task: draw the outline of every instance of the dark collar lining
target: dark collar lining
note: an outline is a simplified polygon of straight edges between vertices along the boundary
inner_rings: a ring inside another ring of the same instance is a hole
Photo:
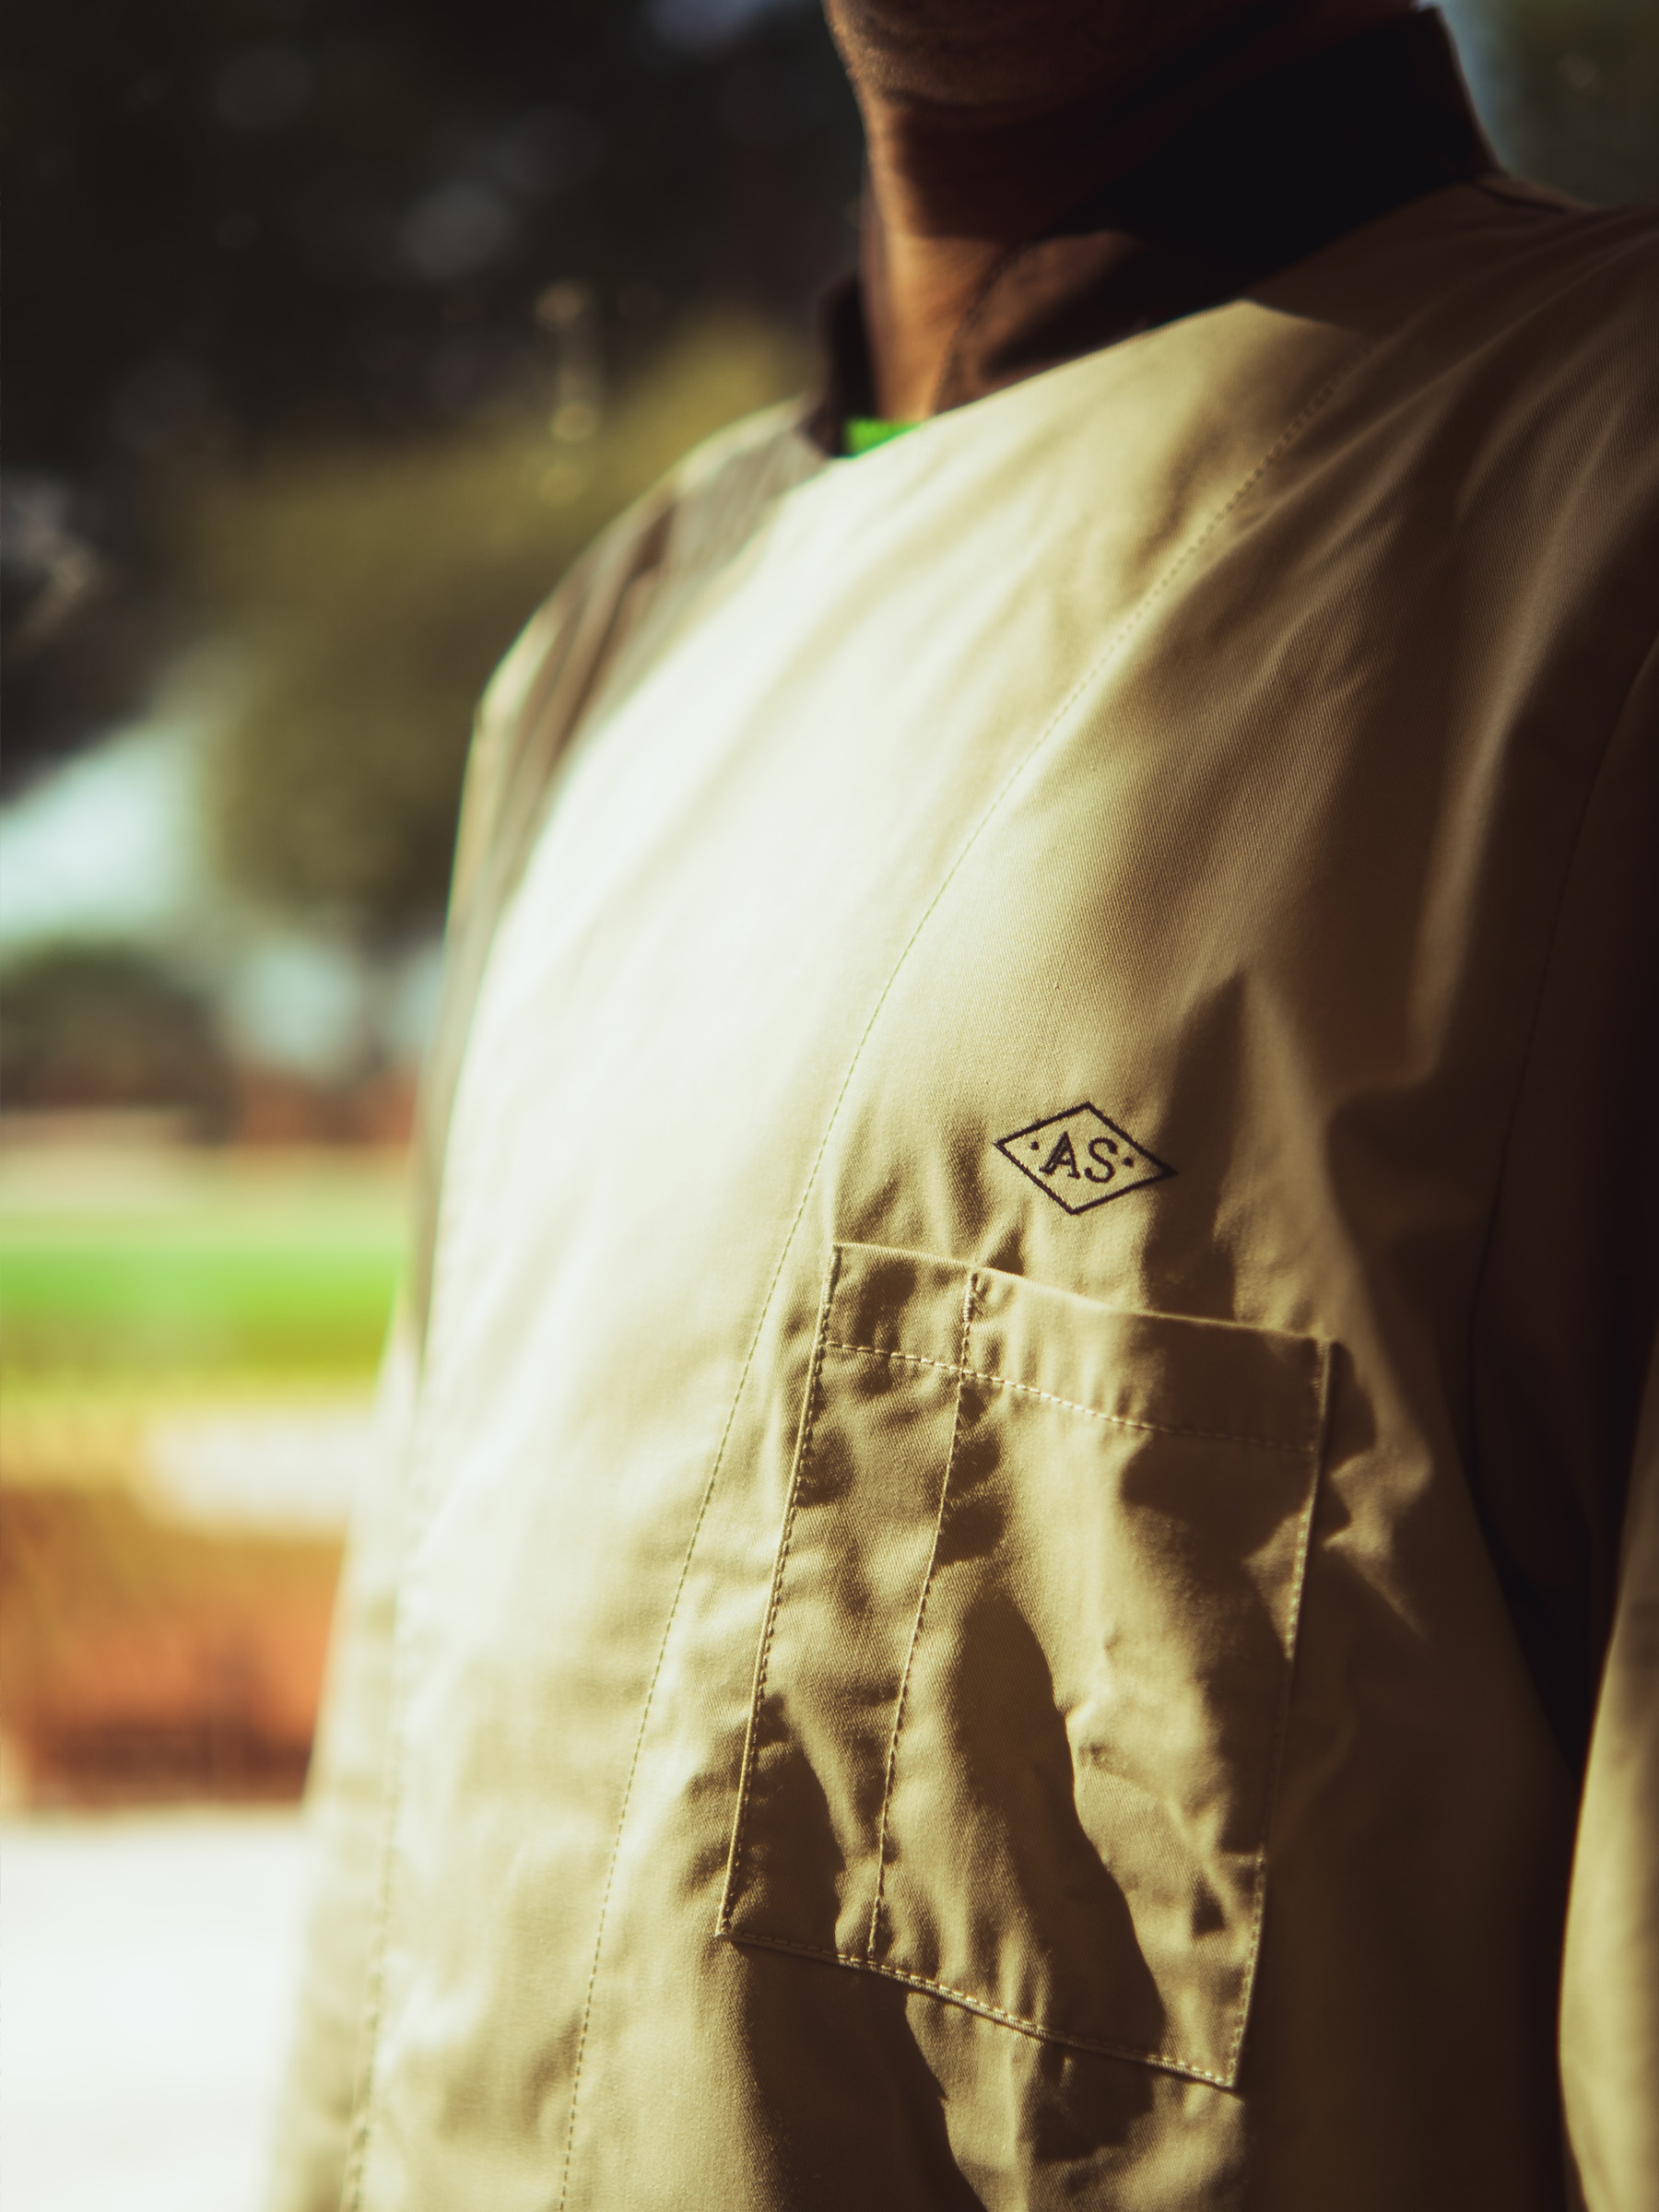
[[[1047,237],[1013,249],[958,326],[931,411],[945,412],[1132,335],[1221,303],[1353,229],[1427,193],[1498,168],[1471,110],[1452,44],[1438,13],[1410,14],[1305,58],[1233,94],[1187,126],[1154,156],[1094,196]],[[821,314],[827,380],[803,427],[826,453],[839,453],[846,418],[875,413],[859,282],[849,276],[827,293]]]

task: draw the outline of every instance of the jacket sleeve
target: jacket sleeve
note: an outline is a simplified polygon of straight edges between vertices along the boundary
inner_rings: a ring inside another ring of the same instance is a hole
[[[334,1627],[329,1675],[306,1796],[314,1868],[291,2050],[277,2107],[268,2212],[337,2212],[350,2171],[366,2052],[372,2047],[383,1882],[382,1838],[394,1699],[394,1627],[438,1201],[450,1108],[488,947],[549,779],[602,671],[626,587],[653,559],[669,495],[660,489],[611,526],[536,614],[501,665],[481,701],[469,754],[446,935],[443,998],[423,1076],[413,1163],[409,1253],[400,1305],[381,1377],[376,1447],[353,1513]]]
[[[1561,1987],[1559,2065],[1569,2158],[1589,2212],[1651,2212],[1659,2200],[1659,643],[1636,670],[1580,824],[1575,857],[1559,905],[1553,950],[1537,1002],[1529,1069],[1516,1103],[1474,1332],[1472,1483],[1497,1567],[1567,1774],[1583,1776]]]
[[[337,2212],[349,2171],[364,2051],[371,2048],[382,1884],[382,1813],[394,1704],[394,1639],[426,1306],[447,1113],[484,952],[503,892],[501,854],[509,843],[527,746],[558,747],[569,734],[585,688],[569,684],[572,659],[594,663],[610,608],[593,592],[593,571],[609,548],[603,541],[535,616],[499,671],[480,706],[468,762],[446,940],[444,998],[423,1079],[414,1160],[409,1261],[379,1386],[375,1448],[354,1509],[335,1613],[328,1678],[306,1795],[314,1870],[290,2054],[277,2106],[268,2212]]]
[[[1648,2212],[1659,2192],[1659,1355],[1652,1363],[1635,1456],[1618,1601],[1600,1693],[1582,1802],[1567,1929],[1560,2022],[1561,2073],[1571,2149],[1582,2202],[1592,2212]]]
[[[349,2177],[377,2022],[379,1937],[383,1910],[382,1830],[394,1718],[395,1616],[443,1159],[451,1108],[488,947],[538,827],[562,755],[659,589],[666,546],[698,492],[693,548],[702,562],[742,540],[771,493],[820,464],[794,430],[795,406],[763,413],[707,442],[606,530],[532,620],[487,689],[477,721],[465,786],[446,936],[443,997],[424,1074],[415,1145],[408,1267],[381,1388],[380,1450],[354,1514],[336,1613],[330,1676],[307,1797],[316,1864],[292,2049],[279,2103],[268,2212],[336,2212]]]
[[[617,565],[614,533],[542,608],[501,666],[480,708],[469,758],[447,933],[443,1002],[424,1076],[414,1159],[409,1262],[380,1383],[375,1451],[354,1510],[335,1614],[329,1675],[306,1796],[314,1869],[291,2052],[277,2109],[268,2212],[336,2212],[349,2172],[364,2053],[372,2046],[382,1895],[382,1813],[393,1719],[395,1614],[441,1160],[449,1108],[485,952],[508,884],[516,818],[531,810],[524,791],[526,749],[559,750],[573,724],[604,642],[614,596],[593,591],[594,566]]]
[[[415,1359],[406,1323],[399,1319],[382,1368],[371,1465],[354,1507],[353,1527],[337,1604],[329,1682],[308,1789],[308,1818],[315,1871],[300,1998],[289,2062],[276,2114],[270,2212],[337,2212],[345,2182],[360,2034],[368,2009],[368,1983],[379,1916],[381,1806],[392,1693],[393,1630],[405,1477],[409,1453],[415,1390]]]

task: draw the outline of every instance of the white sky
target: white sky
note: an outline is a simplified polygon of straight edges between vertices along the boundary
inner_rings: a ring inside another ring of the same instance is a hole
[[[436,943],[410,946],[389,965],[368,966],[338,938],[275,923],[246,909],[213,879],[203,829],[200,774],[208,706],[157,714],[66,762],[0,809],[0,953],[55,940],[128,941],[149,947],[209,989],[234,1045],[258,1060],[324,1080],[352,1070],[372,1038],[399,1060],[418,1056],[431,1025],[440,971]]]
[[[0,809],[0,947],[58,936],[171,936],[211,905],[213,897],[204,860],[197,799],[196,752],[192,726],[180,722],[139,726],[70,761]]]

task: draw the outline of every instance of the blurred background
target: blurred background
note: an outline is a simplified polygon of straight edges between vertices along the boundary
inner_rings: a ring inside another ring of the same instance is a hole
[[[860,157],[853,107],[816,9],[803,0],[12,0],[4,26],[9,415],[0,481],[5,737],[0,798],[0,1932],[8,1995],[0,2066],[0,2183],[9,2212],[234,2212],[253,2203],[304,1872],[298,1818],[340,1543],[402,1251],[404,1146],[437,982],[439,933],[472,701],[516,629],[600,524],[706,431],[805,382],[816,293],[851,257]],[[1460,0],[1448,9],[1487,128],[1511,166],[1592,200],[1659,199],[1659,13],[1648,0]]]

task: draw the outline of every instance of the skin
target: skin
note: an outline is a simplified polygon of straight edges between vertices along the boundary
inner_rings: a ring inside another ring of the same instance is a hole
[[[1008,253],[1156,150],[1212,101],[1285,63],[1409,11],[1413,0],[825,0],[830,28],[852,79],[865,124],[868,159],[860,265],[877,412],[907,420],[930,415],[954,332]]]

